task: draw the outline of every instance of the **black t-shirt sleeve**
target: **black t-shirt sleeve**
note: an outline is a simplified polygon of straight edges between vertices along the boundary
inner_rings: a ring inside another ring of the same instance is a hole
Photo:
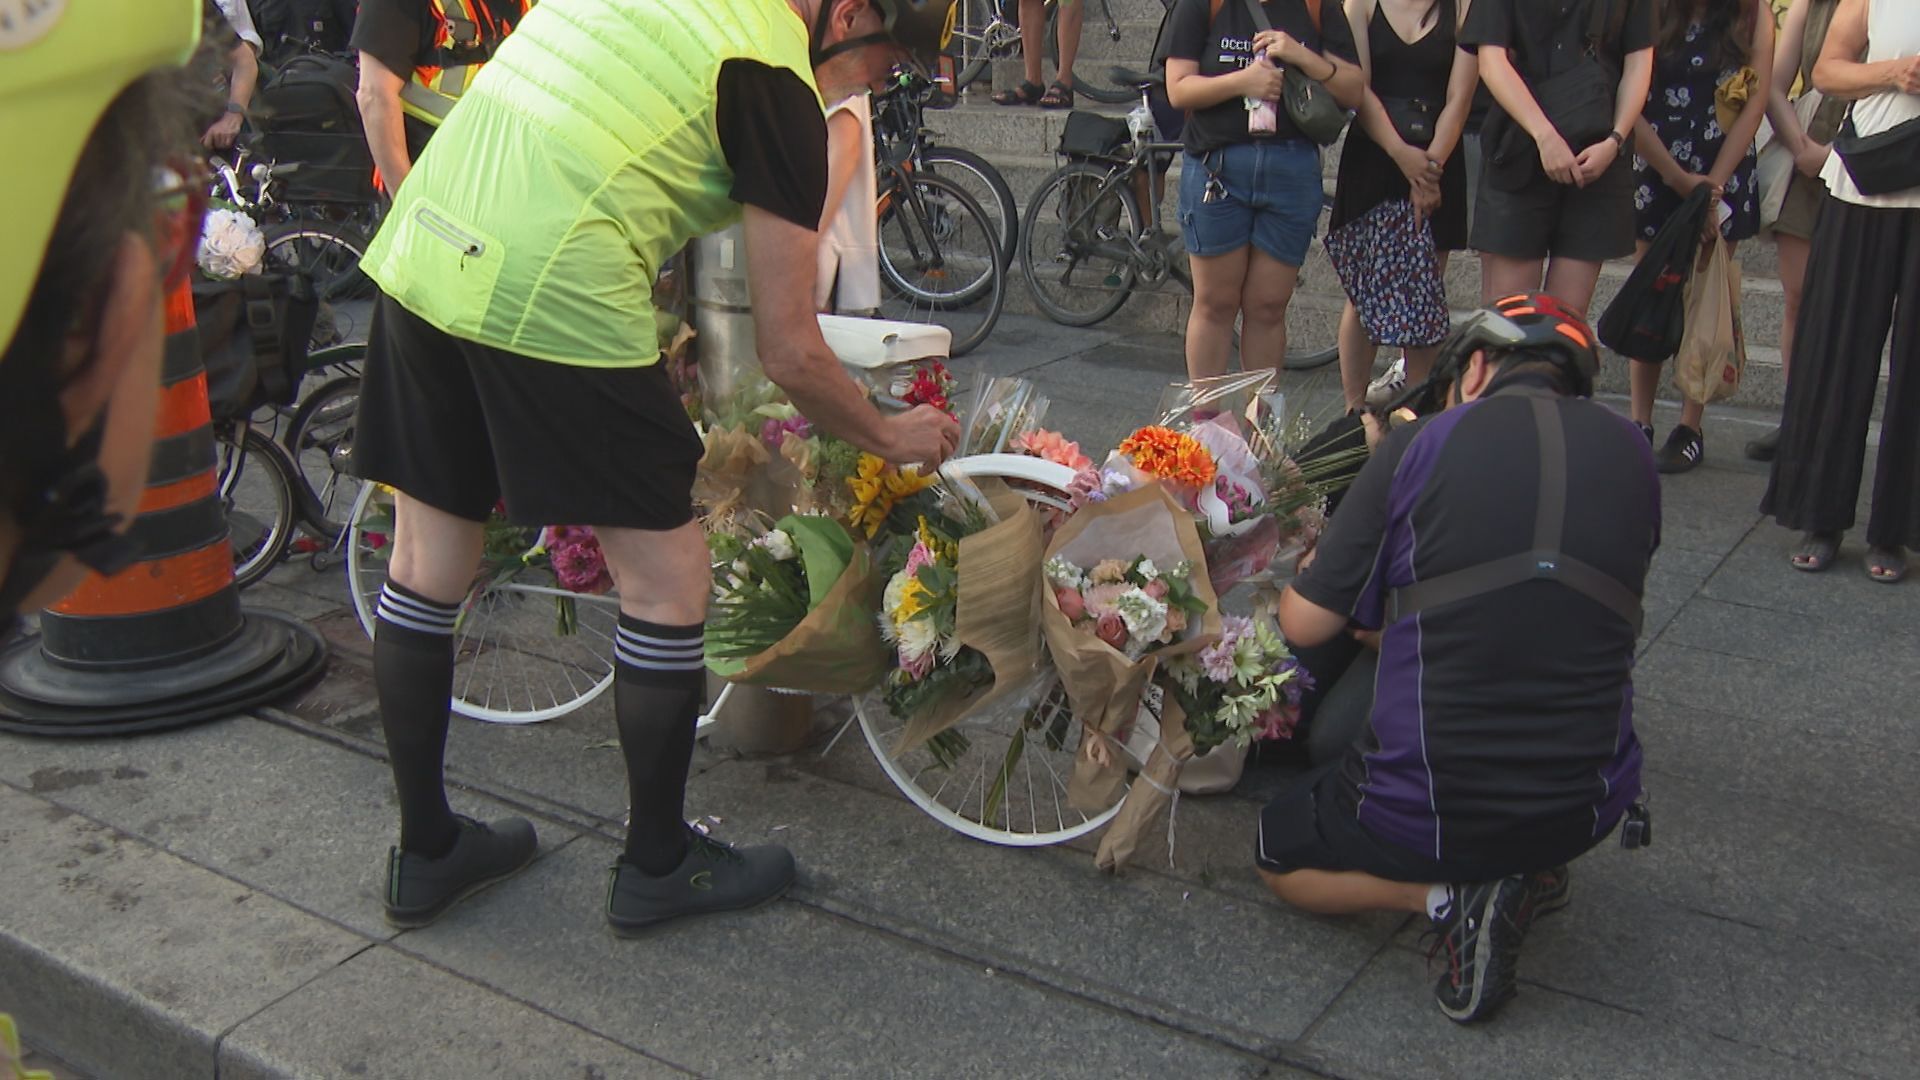
[[[362,0],[350,40],[350,48],[369,54],[395,74],[405,78],[410,76],[427,40],[427,13],[423,0]]]
[[[1631,53],[1655,47],[1655,32],[1654,0],[1613,0],[1618,3],[1625,3],[1629,5],[1622,24],[1619,46],[1619,56],[1623,57]]]
[[[734,177],[729,197],[742,204],[755,206],[811,231],[818,228],[827,192],[827,133],[824,113],[818,96],[793,72],[742,59],[725,61],[718,76],[716,118],[719,141]]]
[[[1320,51],[1324,54],[1337,57],[1349,63],[1358,64],[1357,46],[1341,0],[1321,0],[1321,42]]]
[[[1472,53],[1481,45],[1490,45],[1512,49],[1514,42],[1514,6],[1520,0],[1474,0],[1460,36],[1460,47]]]
[[[1199,62],[1206,49],[1211,20],[1209,0],[1180,0],[1171,18],[1167,57]]]
[[[1306,571],[1294,580],[1291,587],[1303,598],[1320,607],[1347,615],[1353,623],[1369,629],[1379,629],[1383,621],[1385,592],[1380,576],[1385,570],[1379,564],[1389,522],[1389,500],[1394,474],[1410,443],[1422,425],[1411,425],[1394,430],[1363,466],[1317,546],[1317,555]]]

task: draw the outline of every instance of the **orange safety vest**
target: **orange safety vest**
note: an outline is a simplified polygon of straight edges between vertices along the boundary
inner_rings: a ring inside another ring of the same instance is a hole
[[[437,127],[493,52],[535,0],[428,0],[431,15],[435,21],[434,47],[424,56],[400,94],[404,113]]]

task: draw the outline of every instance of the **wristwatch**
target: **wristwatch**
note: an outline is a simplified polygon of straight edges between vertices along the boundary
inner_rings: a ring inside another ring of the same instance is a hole
[[[1617,150],[1624,150],[1627,142],[1627,138],[1616,130],[1610,130],[1608,137],[1615,143]]]
[[[235,114],[244,114],[245,107],[233,101],[228,101],[225,106],[225,112]]]

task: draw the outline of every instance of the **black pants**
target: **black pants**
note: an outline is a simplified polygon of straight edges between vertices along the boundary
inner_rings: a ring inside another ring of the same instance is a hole
[[[1796,334],[1778,452],[1760,509],[1788,528],[1836,533],[1853,527],[1882,347],[1892,330],[1890,374],[1867,536],[1869,545],[1920,547],[1920,381],[1914,370],[1920,343],[1920,210],[1873,208],[1828,198],[1816,226]]]

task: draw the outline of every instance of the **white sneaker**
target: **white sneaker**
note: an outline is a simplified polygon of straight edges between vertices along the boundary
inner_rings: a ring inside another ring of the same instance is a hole
[[[1385,404],[1404,390],[1407,382],[1406,362],[1404,355],[1395,360],[1389,369],[1370,383],[1366,395],[1366,400],[1369,405],[1378,406]]]

